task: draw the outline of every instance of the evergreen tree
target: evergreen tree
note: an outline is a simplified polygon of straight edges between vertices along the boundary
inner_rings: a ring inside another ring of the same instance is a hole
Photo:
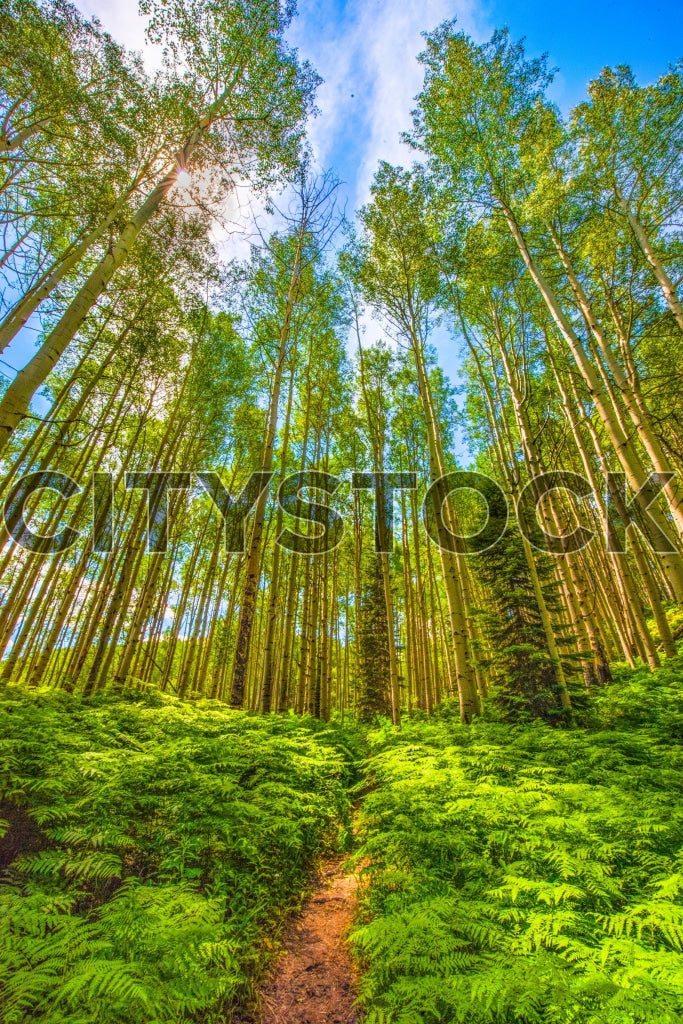
[[[486,588],[487,608],[480,613],[490,652],[487,661],[492,686],[489,696],[490,703],[498,709],[504,719],[518,721],[531,716],[551,721],[567,721],[569,714],[562,706],[555,664],[548,650],[542,619],[523,545],[516,527],[508,528],[500,541],[481,555],[478,564],[479,576]],[[546,605],[551,614],[559,612],[560,602],[552,567],[546,558],[537,558],[536,571]],[[556,640],[567,641],[567,636],[557,636],[559,631],[556,626]]]
[[[390,672],[389,625],[387,618],[382,567],[379,557],[374,553],[368,557],[365,569],[365,586],[362,597],[362,613],[360,633],[360,646],[361,656],[359,690],[357,709],[359,720],[370,723],[377,715],[386,715],[392,713],[388,694],[388,681]]]

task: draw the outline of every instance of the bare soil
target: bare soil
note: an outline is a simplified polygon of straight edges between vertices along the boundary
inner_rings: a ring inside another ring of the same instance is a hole
[[[302,911],[285,926],[282,938],[282,949],[262,990],[260,1008],[251,1019],[251,1024],[358,1024],[361,1015],[354,1005],[356,995],[351,958],[346,938],[356,907],[356,877],[343,871],[344,858],[326,862],[323,866],[312,894],[303,906]]]

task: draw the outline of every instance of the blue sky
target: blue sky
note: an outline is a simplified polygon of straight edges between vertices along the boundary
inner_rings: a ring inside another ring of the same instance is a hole
[[[487,17],[492,24],[509,26],[515,37],[526,37],[529,50],[535,53],[548,52],[554,65],[559,67],[553,98],[565,109],[580,101],[584,95],[586,83],[597,75],[604,66],[614,66],[621,63],[630,64],[642,83],[656,79],[670,63],[683,56],[682,5],[673,1],[644,3],[633,0],[575,0],[571,3],[545,2],[514,0],[497,0],[486,5]]]
[[[576,0],[572,3],[559,3],[555,0],[299,0],[299,15],[290,31],[291,42],[312,62],[324,79],[318,98],[320,114],[311,127],[311,140],[320,165],[334,170],[344,183],[343,192],[349,215],[365,201],[379,159],[408,164],[413,154],[399,142],[400,132],[410,127],[410,108],[421,83],[421,70],[415,58],[422,46],[421,33],[455,16],[462,28],[481,42],[497,27],[508,26],[515,38],[525,37],[530,54],[549,53],[551,63],[559,68],[552,90],[552,97],[566,112],[584,97],[586,84],[607,64],[630,63],[642,83],[653,80],[683,53],[680,1],[642,3],[635,0]],[[114,37],[132,48],[144,50],[144,21],[138,16],[136,0],[75,0],[86,15],[97,15]],[[450,377],[457,378],[459,358],[456,346],[444,337],[437,344],[441,364]],[[27,332],[12,345],[7,358],[17,367],[29,357],[35,335]]]

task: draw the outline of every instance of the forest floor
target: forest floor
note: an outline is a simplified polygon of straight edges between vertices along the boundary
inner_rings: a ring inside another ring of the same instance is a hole
[[[346,939],[356,908],[357,877],[345,870],[345,856],[324,862],[315,882],[313,891],[300,912],[287,923],[282,936],[282,952],[275,962],[261,992],[261,1007],[246,1024],[356,1024],[360,1020],[359,1011],[354,1005],[356,995],[351,955]]]

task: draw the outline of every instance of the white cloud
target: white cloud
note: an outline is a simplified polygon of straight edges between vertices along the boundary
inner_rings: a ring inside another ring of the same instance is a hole
[[[378,161],[384,159],[394,163],[409,163],[415,156],[400,140],[401,132],[411,128],[410,112],[422,82],[422,69],[416,58],[425,45],[420,33],[434,28],[444,20],[456,17],[461,28],[478,38],[490,33],[477,0],[394,0],[349,0],[342,17],[338,13],[336,0],[300,0],[298,17],[292,34],[302,53],[319,69],[325,80],[319,94],[320,115],[311,127],[310,136],[318,162],[323,166],[329,164],[343,137],[357,156],[352,196],[356,208],[365,201]]]

